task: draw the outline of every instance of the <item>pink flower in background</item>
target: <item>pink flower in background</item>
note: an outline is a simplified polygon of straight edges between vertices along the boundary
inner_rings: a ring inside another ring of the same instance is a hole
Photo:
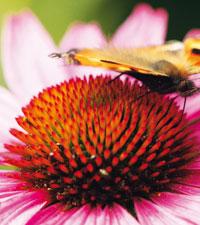
[[[186,115],[180,123],[181,112],[170,99],[154,94],[131,103],[138,91],[145,91],[144,87],[139,86],[118,80],[109,87],[105,85],[101,85],[102,89],[98,90],[99,84],[106,84],[110,77],[101,77],[71,80],[72,77],[99,73],[103,70],[71,66],[65,68],[59,65],[53,60],[47,57],[49,53],[55,52],[55,47],[52,41],[34,16],[29,11],[18,15],[9,17],[5,24],[3,32],[2,55],[4,74],[9,89],[0,88],[0,121],[1,165],[6,163],[17,166],[19,170],[0,170],[0,225],[15,224],[29,224],[110,225],[140,224],[144,225],[167,224],[200,224],[199,214],[200,202],[199,157],[199,123],[192,123],[199,118],[199,97],[193,97],[187,101]],[[133,12],[123,24],[118,29],[111,40],[111,44],[122,47],[132,47],[164,43],[167,25],[167,12],[162,9],[155,10],[145,4],[136,7]],[[60,49],[66,51],[71,48],[90,47],[103,47],[108,43],[97,24],[76,24],[67,31],[60,45]],[[199,32],[195,30],[190,32],[190,36]]]

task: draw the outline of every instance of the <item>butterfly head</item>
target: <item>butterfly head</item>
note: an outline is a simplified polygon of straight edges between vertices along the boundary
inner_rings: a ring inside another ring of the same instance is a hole
[[[186,79],[184,79],[180,81],[177,85],[177,92],[179,92],[179,94],[183,97],[191,96],[200,92],[200,88],[195,85],[195,84],[192,80]]]

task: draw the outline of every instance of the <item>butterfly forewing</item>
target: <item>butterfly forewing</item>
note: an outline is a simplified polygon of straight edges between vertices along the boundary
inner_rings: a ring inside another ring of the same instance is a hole
[[[140,48],[118,48],[110,46],[102,49],[74,49],[64,53],[56,53],[51,56],[56,57],[63,57],[67,64],[77,64],[87,66],[101,67],[107,69],[119,72],[122,74],[126,74],[136,78],[136,79],[140,80],[152,90],[161,93],[166,93],[179,92],[183,96],[188,96],[194,93],[199,92],[199,88],[188,78],[190,75],[200,73],[200,39],[192,39],[190,38],[183,42],[176,42],[178,41],[169,42],[163,45]]]
[[[168,68],[167,70],[163,67],[157,66],[158,62],[162,61],[168,62],[168,65],[172,63],[174,67],[180,68],[180,73],[187,73],[187,71],[184,71],[184,65],[186,65],[186,59],[184,58],[183,49],[176,49],[170,50],[171,43],[160,47],[150,47],[134,49],[112,48],[113,47],[101,49],[86,49],[80,50],[72,57],[82,65],[102,67],[105,68],[120,72],[133,71],[144,74],[156,75],[165,76],[169,76],[171,71]]]

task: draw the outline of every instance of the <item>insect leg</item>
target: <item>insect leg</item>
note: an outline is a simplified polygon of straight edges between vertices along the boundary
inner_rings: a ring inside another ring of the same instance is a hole
[[[148,95],[148,94],[154,92],[150,90],[149,90],[143,94],[139,96],[137,96],[136,100],[135,98],[136,101],[145,96]]]
[[[184,99],[183,107],[182,112],[181,119],[180,122],[182,120],[184,113],[186,104],[187,96],[185,96]]]
[[[109,84],[111,83],[123,75],[127,73],[124,72],[122,72],[119,74],[114,78],[107,83]]]

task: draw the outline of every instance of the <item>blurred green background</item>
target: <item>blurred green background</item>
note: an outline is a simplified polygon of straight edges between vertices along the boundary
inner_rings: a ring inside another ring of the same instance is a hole
[[[87,22],[92,21],[98,21],[102,27],[103,30],[109,37],[118,26],[129,14],[136,3],[140,3],[144,1],[124,0],[54,0],[0,0],[0,23],[2,26],[2,22],[5,15],[11,12],[15,12],[24,8],[31,8],[33,11],[39,18],[43,24],[53,37],[56,43],[58,43],[65,31],[67,27],[71,22],[79,20]],[[200,1],[196,1],[192,0],[188,1],[183,1],[179,0],[173,1],[160,0],[160,1],[147,0],[146,2],[155,7],[163,7],[167,9],[170,15],[169,22],[168,35],[167,39],[182,39],[185,33],[190,29],[196,27],[200,27]],[[2,74],[2,70],[0,68],[0,84],[5,85]]]

